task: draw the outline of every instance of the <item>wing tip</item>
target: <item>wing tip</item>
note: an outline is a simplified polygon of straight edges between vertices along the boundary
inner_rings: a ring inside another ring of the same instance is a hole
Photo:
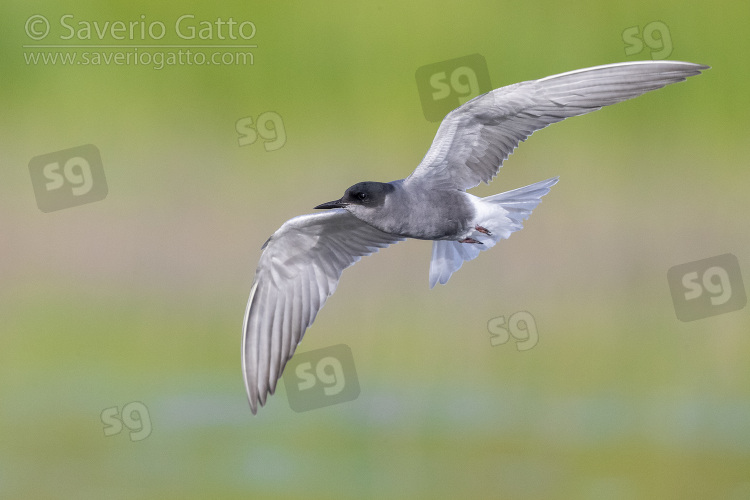
[[[249,330],[251,308],[255,298],[258,287],[258,282],[256,279],[251,288],[243,322],[242,350],[241,351],[241,364],[243,373],[243,377],[247,398],[252,414],[256,416],[258,409],[258,390],[257,386],[252,379],[254,378],[249,371],[248,360],[248,353],[247,351],[250,333]]]
[[[611,70],[615,70],[627,67],[642,66],[644,69],[650,66],[672,66],[672,68],[656,72],[651,70],[647,73],[670,75],[670,81],[666,81],[661,85],[650,90],[656,90],[670,84],[685,81],[687,78],[698,75],[711,68],[711,66],[692,62],[672,60],[638,60],[605,64],[563,72],[538,79],[536,82],[544,82],[583,73]]]

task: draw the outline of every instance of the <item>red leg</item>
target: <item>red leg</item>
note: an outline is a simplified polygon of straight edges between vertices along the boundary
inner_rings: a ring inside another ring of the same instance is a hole
[[[474,239],[469,237],[470,238],[465,238],[461,240],[458,240],[460,244],[461,243],[466,243],[479,244],[483,244],[483,243]]]

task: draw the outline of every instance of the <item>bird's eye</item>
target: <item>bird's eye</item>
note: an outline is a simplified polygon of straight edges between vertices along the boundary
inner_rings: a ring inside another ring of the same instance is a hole
[[[358,200],[363,201],[365,201],[367,198],[368,197],[366,193],[362,192],[358,192],[356,196]]]

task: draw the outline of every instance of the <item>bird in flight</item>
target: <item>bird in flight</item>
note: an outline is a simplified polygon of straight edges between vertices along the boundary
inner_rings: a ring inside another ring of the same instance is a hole
[[[333,295],[343,270],[367,255],[407,238],[433,240],[429,279],[431,289],[437,282],[444,284],[461,265],[522,228],[522,223],[557,181],[557,177],[482,199],[465,191],[495,177],[504,160],[532,133],[567,118],[585,114],[702,73],[709,66],[677,61],[637,61],[597,66],[506,86],[474,98],[447,114],[423,160],[407,178],[389,182],[361,182],[349,187],[340,199],[315,206],[326,212],[297,216],[284,223],[264,244],[244,316],[242,350],[242,368],[249,403],[253,414],[266,402],[268,394],[273,394],[286,364],[329,296]]]

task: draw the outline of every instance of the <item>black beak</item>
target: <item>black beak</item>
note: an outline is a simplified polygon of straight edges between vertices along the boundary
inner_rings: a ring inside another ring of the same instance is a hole
[[[323,209],[344,208],[347,204],[343,202],[339,199],[339,200],[327,202],[314,207],[314,209]]]

